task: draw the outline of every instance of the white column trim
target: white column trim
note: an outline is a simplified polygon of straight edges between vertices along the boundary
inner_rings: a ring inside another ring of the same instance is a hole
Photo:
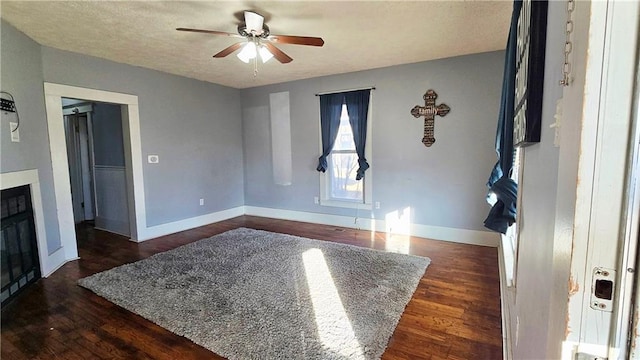
[[[44,222],[44,216],[39,178],[38,169],[19,171],[0,174],[0,189],[7,189],[25,185],[30,185],[32,206],[33,211],[39,259],[42,277],[47,277],[66,262],[64,251],[61,247],[49,253],[48,246],[46,228]]]

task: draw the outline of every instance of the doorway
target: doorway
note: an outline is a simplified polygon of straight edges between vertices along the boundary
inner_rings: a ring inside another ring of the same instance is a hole
[[[129,229],[131,240],[140,241],[150,238],[146,224],[144,193],[144,184],[142,168],[142,156],[139,115],[138,108],[138,96],[132,95],[44,82],[44,88],[48,130],[52,161],[55,196],[58,212],[59,235],[65,259],[58,266],[67,261],[78,259],[78,254],[70,182],[64,127],[64,116],[62,110],[62,98],[85,99],[92,102],[105,102],[120,105],[121,110],[124,145],[126,171],[125,175],[126,187],[130,192],[127,205],[129,210]]]
[[[74,113],[76,114],[65,115],[64,120],[67,150],[67,154],[69,165],[70,181],[74,218],[75,224],[94,220],[94,189],[93,162],[92,160],[93,154],[88,127],[87,113]]]
[[[127,188],[126,174],[131,171],[126,166],[125,158],[122,113],[121,105],[101,102],[93,102],[77,99],[62,98],[66,140],[74,220],[76,225],[81,223],[106,231],[126,236],[131,235],[128,205],[130,194]]]

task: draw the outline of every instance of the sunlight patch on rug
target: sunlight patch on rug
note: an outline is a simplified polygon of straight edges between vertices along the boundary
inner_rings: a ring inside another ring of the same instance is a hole
[[[362,349],[355,335],[328,268],[321,250],[314,248],[303,253],[303,260],[309,289],[313,306],[319,338],[325,346],[331,348],[346,358],[355,360],[364,359]]]
[[[79,280],[79,284],[114,303],[229,359],[260,359],[275,358],[298,359],[380,359],[402,313],[430,262],[428,258],[387,252],[252,229],[239,228]]]

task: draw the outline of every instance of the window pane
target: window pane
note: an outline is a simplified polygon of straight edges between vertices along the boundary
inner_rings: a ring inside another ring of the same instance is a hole
[[[330,172],[330,197],[336,199],[358,201],[363,201],[363,193],[362,188],[363,180],[359,181],[355,180],[357,174],[358,164],[357,154],[353,151],[348,153],[332,153],[330,159],[331,163]]]
[[[346,105],[343,104],[341,116],[340,121],[340,125],[339,129],[333,149],[334,150],[355,150],[355,144],[353,140],[353,136],[351,126],[350,126],[348,114],[346,109]]]
[[[521,148],[517,147],[514,152],[512,166],[511,175],[510,173],[510,178],[517,183],[518,183],[519,179],[520,167],[520,158]]]

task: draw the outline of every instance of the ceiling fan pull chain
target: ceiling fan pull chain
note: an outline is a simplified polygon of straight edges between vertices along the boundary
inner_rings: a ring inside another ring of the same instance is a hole
[[[572,19],[572,13],[575,8],[575,0],[567,0],[567,16],[565,32],[564,61],[562,69],[562,80],[559,82],[561,86],[570,86],[571,82],[571,74],[572,68],[570,59],[570,55],[572,51],[573,46],[571,38],[573,31],[574,27],[574,23]]]
[[[257,55],[254,59],[254,78],[257,77],[258,71],[258,57]]]

